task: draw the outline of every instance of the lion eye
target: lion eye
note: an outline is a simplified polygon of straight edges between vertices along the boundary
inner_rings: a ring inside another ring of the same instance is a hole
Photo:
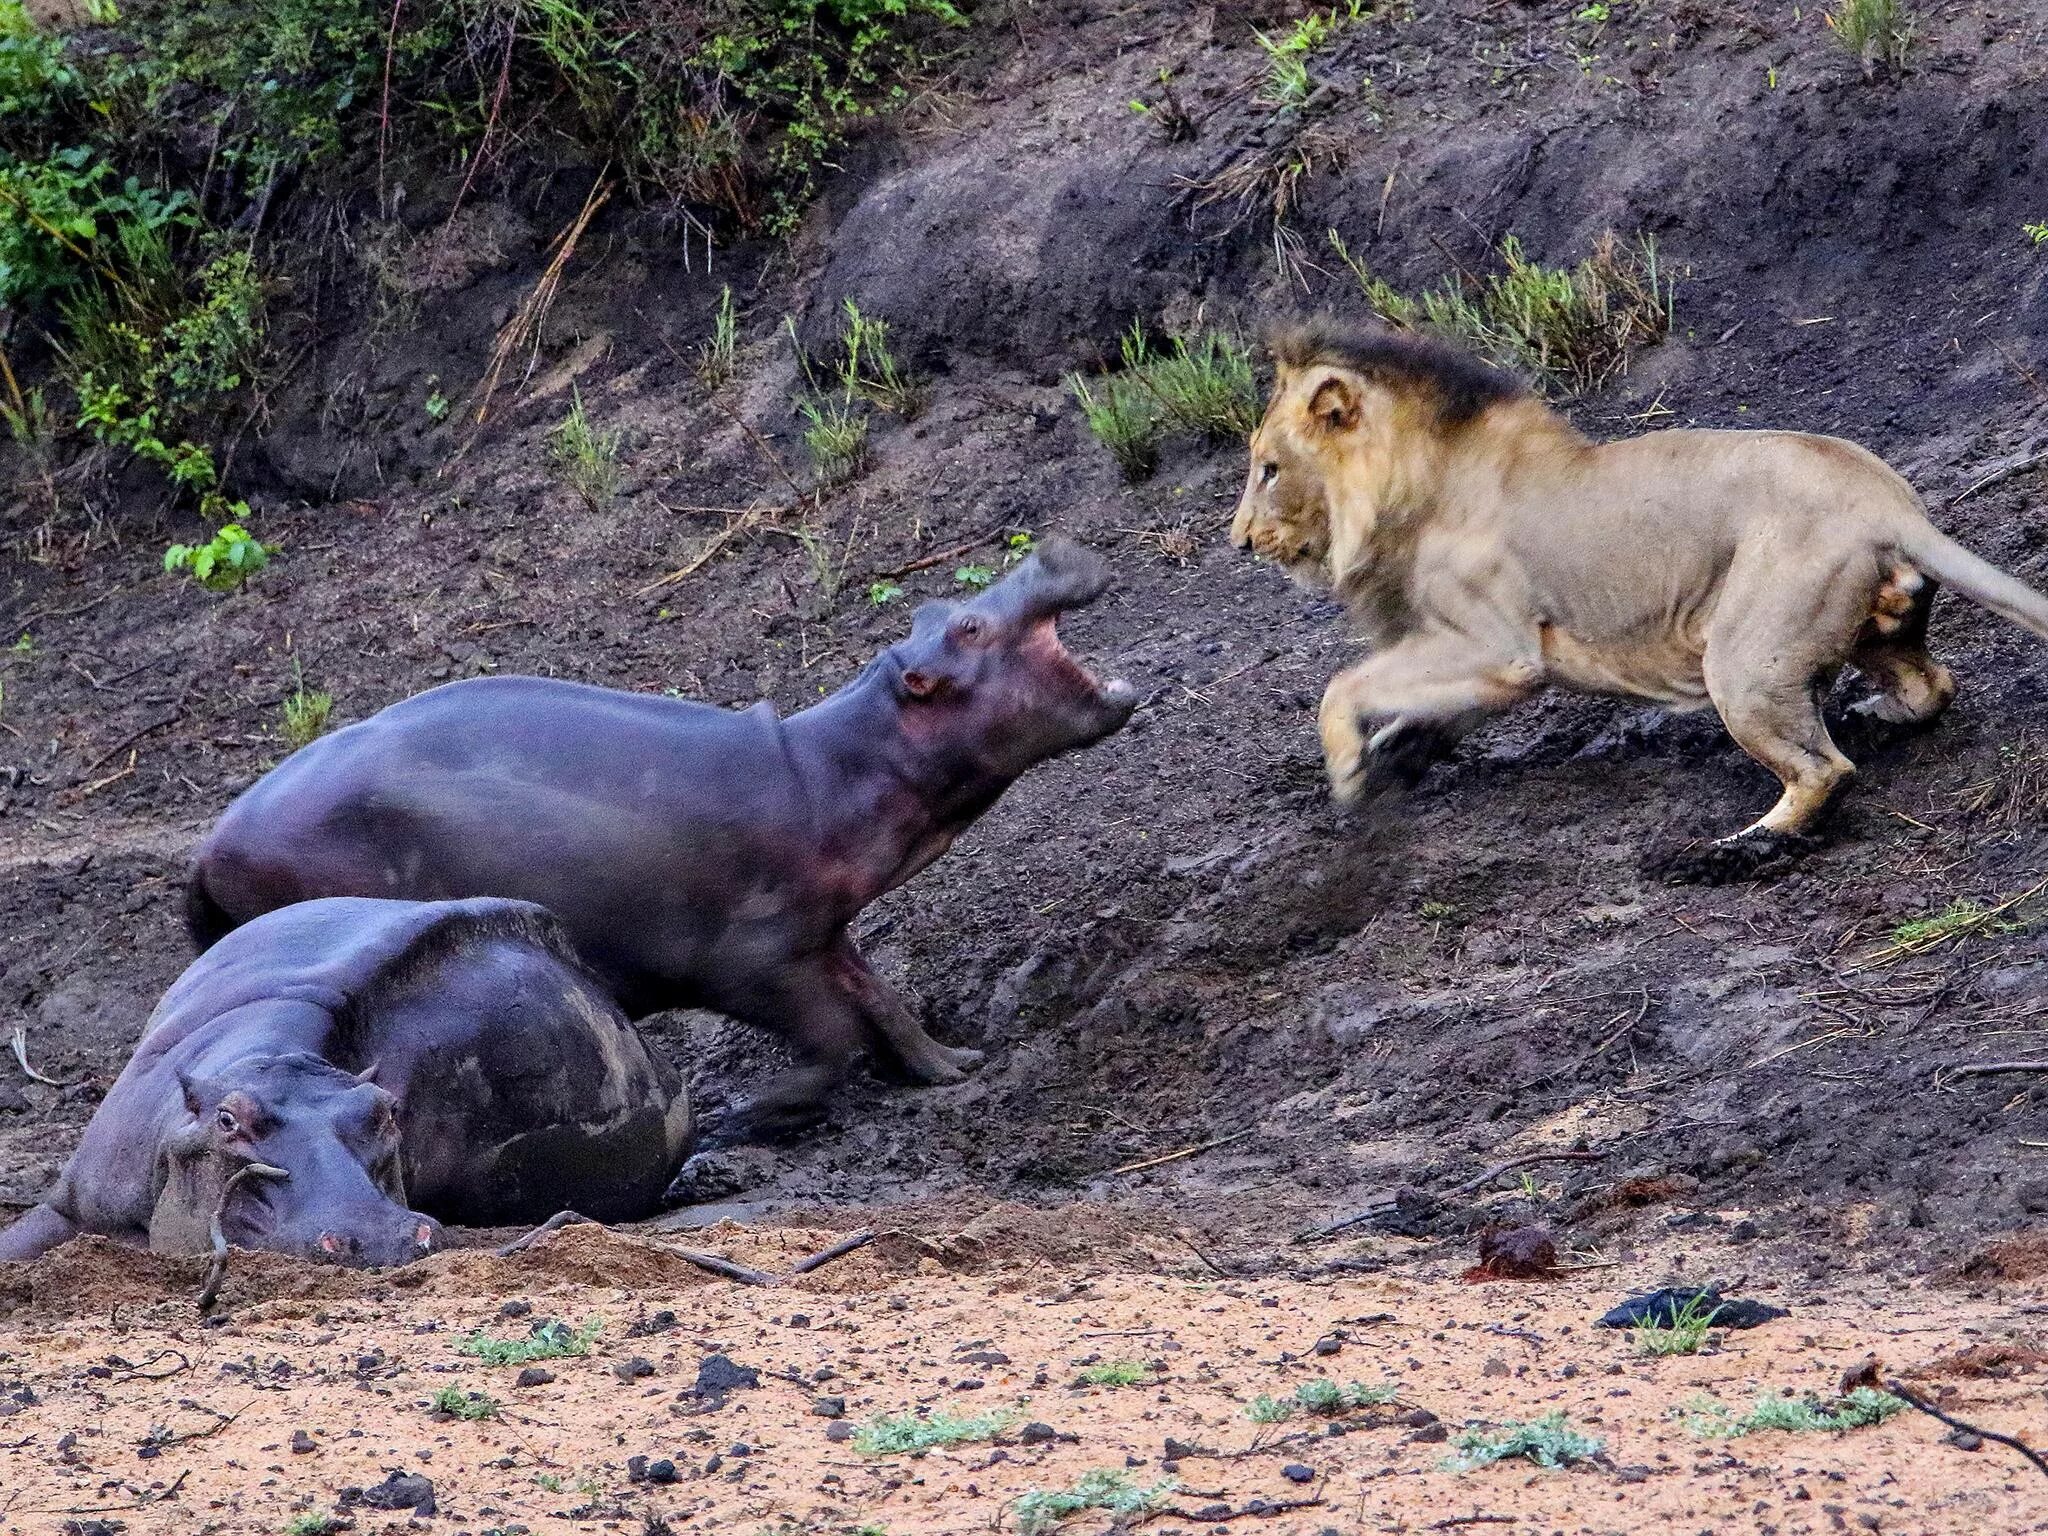
[[[1261,486],[1269,486],[1276,480],[1279,466],[1276,461],[1268,461],[1262,466],[1260,480]]]

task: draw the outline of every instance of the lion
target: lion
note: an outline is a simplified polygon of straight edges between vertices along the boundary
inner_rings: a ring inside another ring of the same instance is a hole
[[[1590,440],[1513,378],[1444,343],[1414,335],[1356,330],[1322,319],[1276,335],[1271,400],[1250,441],[1250,472],[1231,527],[1231,540],[1348,603],[1373,653],[1329,682],[1318,717],[1331,791],[1341,803],[1418,771],[1477,724],[1549,687],[1649,700],[1680,712],[1712,705],[1739,746],[1781,780],[1782,795],[1763,815],[1709,850],[1712,868],[1734,874],[1795,852],[1854,767],[1830,736],[1819,702],[1845,664],[1877,687],[1856,709],[1896,725],[1933,721],[1954,697],[1955,679],[1925,648],[1929,607],[1940,582],[2048,640],[2048,599],[1937,531],[1908,483],[1872,452],[1839,438],[1784,431],[1670,429],[1609,443]]]

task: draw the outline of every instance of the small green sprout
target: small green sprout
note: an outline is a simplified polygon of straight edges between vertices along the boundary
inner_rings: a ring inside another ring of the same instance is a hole
[[[340,1529],[339,1523],[330,1515],[314,1511],[308,1511],[292,1517],[283,1526],[283,1536],[326,1536],[330,1532]]]
[[[37,643],[31,634],[24,631],[10,648],[12,654],[25,659],[32,658],[38,653]]]
[[[1035,537],[1029,530],[1019,530],[1006,536],[1003,563],[1007,566],[1019,563],[1031,555],[1035,549]]]
[[[889,580],[879,580],[870,584],[867,590],[867,599],[873,607],[882,607],[899,600],[904,596],[904,589],[899,585]]]
[[[436,1392],[431,1400],[431,1411],[470,1421],[475,1421],[497,1417],[500,1407],[495,1400],[483,1393],[466,1393],[456,1387],[443,1387]]]
[[[993,582],[996,572],[989,566],[977,564],[962,565],[953,572],[955,583],[977,590],[985,589]]]
[[[173,544],[164,553],[163,568],[166,572],[187,571],[206,590],[223,593],[238,589],[251,576],[265,568],[276,549],[253,538],[240,524],[231,522],[222,526],[208,542],[202,545]]]
[[[1149,1381],[1153,1375],[1153,1369],[1149,1364],[1133,1361],[1110,1361],[1083,1368],[1077,1378],[1078,1385],[1120,1387],[1138,1385]]]
[[[2036,221],[2023,224],[2022,229],[2032,245],[2037,246],[2048,245],[2048,221]]]

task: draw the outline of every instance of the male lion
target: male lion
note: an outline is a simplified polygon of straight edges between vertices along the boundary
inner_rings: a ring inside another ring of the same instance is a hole
[[[1251,441],[1251,471],[1231,528],[1233,542],[1348,600],[1374,653],[1330,682],[1318,716],[1327,770],[1337,800],[1357,799],[1369,779],[1410,772],[1484,719],[1549,686],[1650,699],[1679,710],[1713,704],[1736,742],[1784,783],[1779,801],[1752,825],[1714,845],[1708,867],[1734,873],[1796,845],[1853,766],[1830,739],[1818,702],[1845,663],[1881,690],[1857,708],[1889,723],[1930,721],[1950,703],[1955,681],[1924,649],[1928,610],[1939,580],[2047,639],[2048,600],[1935,530],[1909,485],[1872,453],[1840,439],[1788,432],[1671,430],[1596,444],[1509,377],[1437,341],[1315,322],[1276,337],[1273,397]]]

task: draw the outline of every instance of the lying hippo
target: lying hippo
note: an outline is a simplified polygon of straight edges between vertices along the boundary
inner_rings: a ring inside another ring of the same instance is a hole
[[[709,1007],[788,1036],[806,1062],[729,1120],[728,1132],[786,1127],[810,1118],[872,1034],[924,1082],[956,1081],[980,1054],[937,1044],[856,951],[847,927],[866,905],[927,867],[1029,767],[1115,733],[1135,709],[1128,683],[1102,684],[1070,658],[1054,631],[1057,614],[1096,599],[1108,583],[1102,560],[1075,545],[1053,541],[977,599],[922,607],[911,633],[830,698],[783,721],[764,703],[744,712],[533,677],[480,678],[435,688],[300,750],[237,799],[198,852],[187,889],[187,922],[201,947],[258,914],[315,897],[344,894],[439,898],[488,893],[540,902],[559,916],[583,956],[634,1018],[669,1007]]]
[[[533,904],[492,898],[435,903],[347,898],[312,901],[270,914],[233,933],[191,965],[166,995],[52,1191],[0,1236],[0,1259],[29,1259],[86,1230],[170,1252],[206,1251],[216,1208],[227,1242],[361,1265],[401,1264],[434,1248],[443,1222],[484,1225],[536,1222],[569,1206],[603,1220],[647,1214],[688,1151],[693,1129],[684,1086],[582,967],[554,918]],[[252,1163],[286,1175],[233,1177]]]

